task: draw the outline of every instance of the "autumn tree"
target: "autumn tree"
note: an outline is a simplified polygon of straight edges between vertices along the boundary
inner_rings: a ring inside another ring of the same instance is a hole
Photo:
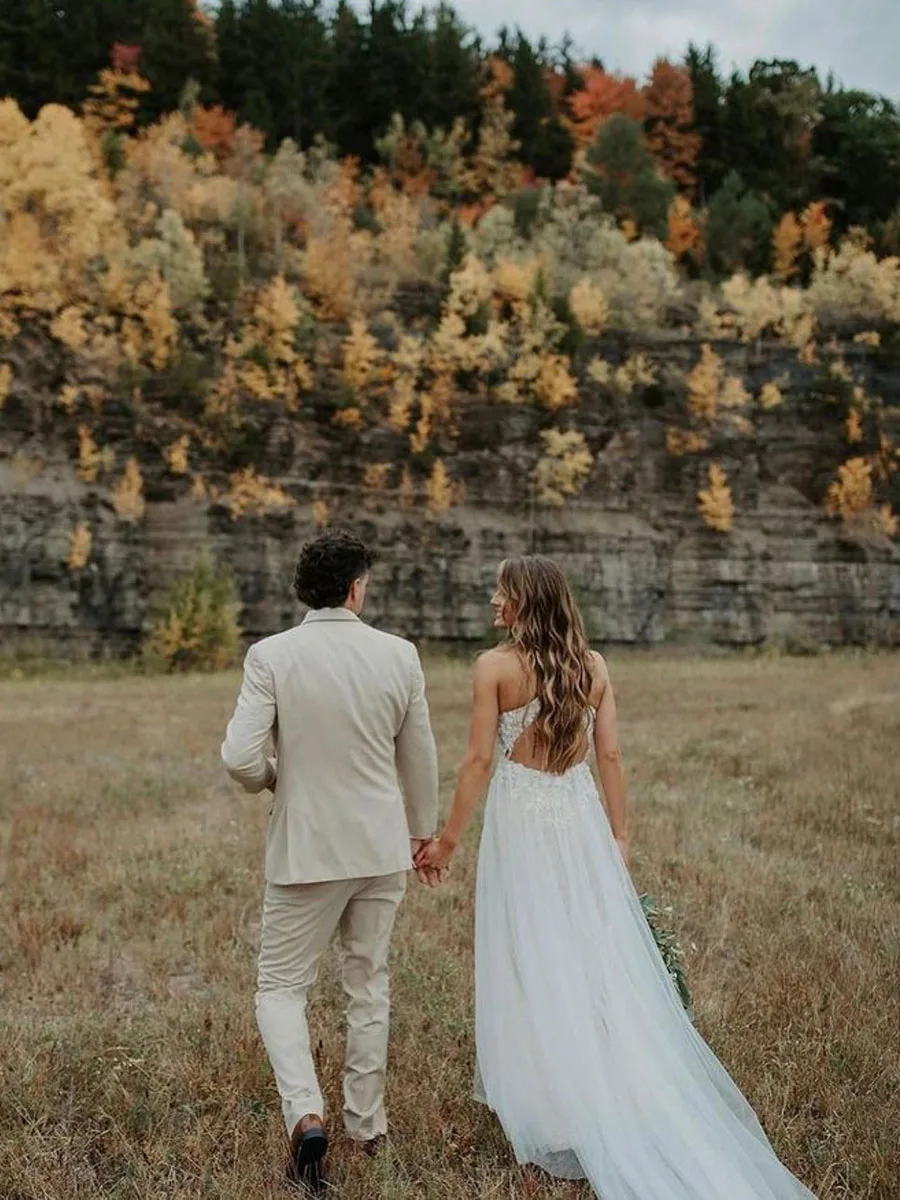
[[[786,282],[796,275],[798,269],[797,262],[803,244],[803,230],[793,211],[784,214],[772,233],[773,257],[773,271],[778,278]]]
[[[805,249],[811,253],[828,246],[832,227],[832,222],[826,202],[819,200],[811,203],[804,209],[799,218]]]
[[[506,96],[512,83],[512,70],[503,59],[494,56],[486,63],[484,80],[481,91],[483,112],[476,142],[460,182],[463,191],[476,200],[478,211],[512,191],[518,181],[521,172],[514,156],[519,147],[512,134],[515,117],[506,104]]]
[[[237,125],[235,115],[227,111],[219,104],[210,106],[197,106],[191,114],[191,132],[202,149],[209,151],[221,159],[226,159],[232,150]]]
[[[688,71],[671,63],[665,59],[658,59],[654,65],[650,80],[644,89],[646,108],[644,128],[648,145],[666,177],[673,181],[679,189],[689,194],[695,190],[697,178],[696,172],[701,140],[694,127],[692,79]]]
[[[542,431],[543,452],[534,469],[532,478],[537,497],[541,502],[558,506],[564,505],[568,497],[577,495],[582,489],[590,474],[594,460],[583,434],[576,430],[561,430],[553,428]]]
[[[684,195],[677,195],[668,207],[666,246],[677,259],[697,267],[701,264],[704,256],[704,240],[702,226],[692,209],[689,199]]]
[[[726,472],[720,465],[714,463],[709,466],[707,486],[699,491],[697,495],[698,510],[707,526],[718,532],[727,533],[732,529],[734,517],[734,503]]]
[[[151,84],[139,73],[139,48],[116,44],[113,49],[111,66],[101,71],[96,82],[89,87],[89,97],[84,101],[83,110],[87,127],[102,145],[109,160],[118,137],[131,131],[136,121],[142,95],[149,92]]]
[[[610,117],[617,114],[625,116],[638,123],[642,122],[646,114],[646,99],[632,77],[615,75],[595,66],[589,66],[582,69],[581,74],[582,87],[569,97],[569,106],[571,126],[577,144],[583,148],[595,143],[602,124]]]

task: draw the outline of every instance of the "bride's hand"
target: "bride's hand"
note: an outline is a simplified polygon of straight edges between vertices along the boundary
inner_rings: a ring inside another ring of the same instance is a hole
[[[454,848],[441,837],[427,842],[417,853],[414,860],[417,870],[443,871],[447,868],[453,853]]]

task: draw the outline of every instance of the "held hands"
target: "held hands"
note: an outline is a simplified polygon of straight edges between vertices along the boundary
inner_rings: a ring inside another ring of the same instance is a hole
[[[420,841],[418,850],[413,850],[413,861],[415,865],[415,870],[422,883],[427,883],[427,887],[433,887],[437,883],[443,883],[450,864],[450,859],[456,847],[451,845],[443,838],[431,838]]]
[[[411,843],[411,849],[415,870],[420,883],[429,887],[433,887],[443,882],[447,870],[434,867],[422,857],[427,854],[428,848],[435,843],[438,839],[420,839],[412,838]]]
[[[455,847],[448,842],[442,835],[424,842],[414,858],[417,871],[425,871],[437,875],[441,881],[445,876]]]

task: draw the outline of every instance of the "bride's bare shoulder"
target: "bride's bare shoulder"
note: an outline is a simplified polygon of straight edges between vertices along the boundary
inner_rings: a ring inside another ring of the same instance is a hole
[[[500,677],[509,673],[516,663],[516,656],[506,646],[500,646],[481,652],[476,659],[476,672],[484,674],[494,674]]]
[[[502,645],[481,653],[476,662],[476,675],[483,679],[491,678],[499,687],[506,689],[522,685],[525,675],[520,658],[513,648]]]
[[[592,649],[590,653],[594,671],[597,676],[604,679],[609,679],[609,673],[606,661],[602,654]]]
[[[604,657],[598,651],[591,651],[591,663],[593,678],[592,696],[591,700],[596,709],[610,681],[609,671]]]

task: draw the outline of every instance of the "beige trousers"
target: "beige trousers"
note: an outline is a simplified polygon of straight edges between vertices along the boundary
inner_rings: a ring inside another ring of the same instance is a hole
[[[337,931],[341,945],[343,986],[347,999],[347,1033],[343,1115],[346,1130],[353,1139],[366,1140],[386,1132],[384,1092],[389,1026],[388,953],[396,913],[406,887],[405,871],[377,877],[290,885],[266,884],[258,966],[257,1021],[276,1079],[288,1134],[304,1114],[315,1113],[324,1116],[324,1102],[315,1071],[306,1016],[307,994],[316,979],[320,957]]]

